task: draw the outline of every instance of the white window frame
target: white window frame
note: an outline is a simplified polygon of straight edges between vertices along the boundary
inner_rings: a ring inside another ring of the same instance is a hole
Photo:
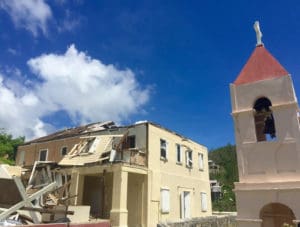
[[[167,140],[161,138],[160,140],[160,158],[163,160],[167,160],[168,154],[168,145]],[[165,157],[162,156],[162,152],[161,151],[163,149],[165,149]],[[165,142],[165,147],[162,147],[162,142]]]
[[[169,213],[170,211],[170,192],[169,188],[161,188],[160,190],[161,196],[160,203],[161,213]]]
[[[208,209],[208,203],[207,194],[206,192],[202,192],[200,193],[201,199],[201,210],[202,212],[206,212]]]
[[[100,139],[101,138],[98,137],[94,138],[91,145],[90,146],[88,151],[86,152],[91,153],[95,153],[96,151],[96,149],[99,143],[100,143]]]
[[[61,156],[63,156],[67,155],[68,153],[68,146],[62,146],[60,150]],[[64,148],[66,148],[66,152],[67,151],[65,155],[63,155],[62,151],[63,151]]]
[[[48,161],[48,149],[40,149],[39,152],[39,159],[37,160],[41,161],[41,153],[42,151],[46,151],[46,156],[45,160],[42,161]]]
[[[191,149],[187,150],[186,151],[186,165],[188,168],[192,168],[193,166],[193,150],[189,150]],[[189,157],[189,153],[191,153],[191,158]]]
[[[94,147],[95,138],[93,137],[86,139],[86,144],[85,142],[84,148],[83,146],[80,152],[80,154],[84,154],[93,153],[91,152],[93,147]]]
[[[175,144],[176,154],[176,163],[178,164],[182,164],[182,146],[179,144]],[[178,153],[179,155],[179,160],[178,157]]]
[[[204,154],[202,153],[198,153],[198,162],[199,170],[203,171],[204,169]]]

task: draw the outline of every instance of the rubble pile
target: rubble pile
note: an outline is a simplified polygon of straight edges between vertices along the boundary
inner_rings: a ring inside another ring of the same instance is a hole
[[[0,165],[0,186],[1,190],[0,201],[0,226],[9,226],[24,225],[48,223],[60,223],[69,222],[67,215],[73,215],[74,212],[68,210],[69,200],[75,196],[69,194],[70,180],[68,175],[54,162],[41,161],[37,161],[31,169],[22,169],[21,167],[4,165]]]

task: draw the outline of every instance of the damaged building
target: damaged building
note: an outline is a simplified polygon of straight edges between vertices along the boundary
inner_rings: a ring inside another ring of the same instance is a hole
[[[69,203],[73,206],[88,206],[90,217],[101,219],[109,219],[112,226],[154,226],[158,223],[173,220],[177,220],[211,215],[211,203],[207,148],[187,138],[156,124],[144,121],[128,126],[117,126],[112,122],[96,123],[60,131],[28,142],[19,147],[16,158],[16,164],[29,172],[39,163],[54,163],[56,171],[63,172],[63,177],[57,181],[67,182]]]

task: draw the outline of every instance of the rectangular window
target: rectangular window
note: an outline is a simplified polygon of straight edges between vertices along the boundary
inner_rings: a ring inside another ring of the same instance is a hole
[[[166,159],[167,159],[167,144],[166,140],[160,139],[160,154],[161,158]]]
[[[81,151],[79,152],[82,153],[87,153],[91,151],[89,150],[93,147],[92,146],[94,143],[95,138],[91,138],[87,139],[83,145],[84,145]]]
[[[208,207],[207,202],[207,194],[205,192],[201,192],[201,209],[203,212],[207,211],[207,205]]]
[[[40,150],[39,155],[39,161],[47,161],[48,151],[47,149],[43,150]]]
[[[131,136],[127,136],[122,143],[122,149],[136,148],[136,136],[134,135],[129,135]]]
[[[164,213],[169,213],[170,211],[170,196],[169,189],[161,189],[161,212]]]
[[[19,159],[18,164],[22,166],[23,164],[24,166],[25,160],[25,151],[20,151],[19,154]]]
[[[190,168],[192,168],[193,164],[192,153],[194,152],[191,150],[187,150],[186,153],[186,166]]]
[[[176,151],[177,159],[177,163],[181,163],[182,161],[181,146],[180,144],[176,144]]]
[[[199,170],[203,170],[204,169],[204,165],[203,154],[202,153],[198,153],[198,158]]]
[[[126,144],[124,148],[126,149],[127,148],[135,148],[136,146],[136,139],[135,135],[130,135],[132,136],[128,136],[126,140]]]
[[[135,135],[130,136],[128,138],[129,148],[135,148],[136,146],[136,139]]]
[[[65,156],[67,153],[67,147],[65,146],[61,148],[61,156]]]
[[[90,145],[88,145],[89,147],[88,153],[95,153],[97,148],[100,141],[100,139],[101,138],[97,137],[93,139]]]

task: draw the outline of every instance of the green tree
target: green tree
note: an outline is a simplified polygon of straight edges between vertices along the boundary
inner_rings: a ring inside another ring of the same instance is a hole
[[[237,164],[236,149],[235,145],[228,144],[228,145],[215,149],[211,150],[209,153],[209,159],[221,167],[219,173],[210,174],[210,179],[215,179],[219,181],[222,186],[222,192],[223,196],[220,200],[213,202],[213,209],[220,211],[236,211],[235,195],[233,191],[234,187],[234,182],[238,182],[238,171]]]
[[[21,137],[13,138],[14,137],[10,134],[6,133],[4,129],[0,129],[0,158],[2,162],[5,160],[13,161],[15,158],[16,153],[17,151],[17,147],[22,144],[24,143],[25,137]]]

